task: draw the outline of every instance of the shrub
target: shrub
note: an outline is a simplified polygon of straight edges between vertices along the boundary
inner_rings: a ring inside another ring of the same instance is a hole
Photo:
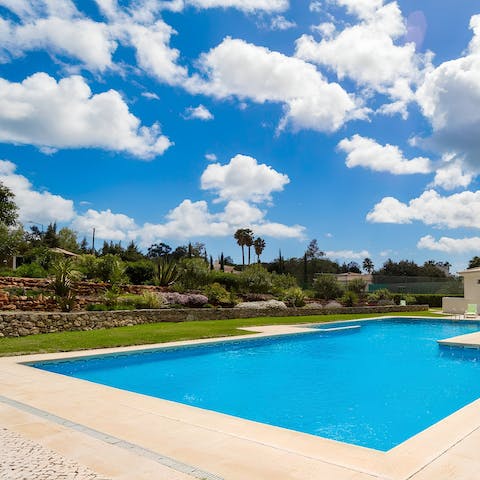
[[[141,296],[142,300],[141,304],[136,306],[138,306],[142,305],[143,308],[153,309],[157,309],[161,307],[163,303],[163,297],[162,297],[154,292],[150,291],[144,291]]]
[[[203,288],[203,292],[208,298],[209,304],[216,305],[230,305],[234,304],[234,300],[233,295],[228,292],[220,283],[214,283]]]
[[[242,280],[242,287],[245,291],[255,293],[269,293],[272,289],[273,284],[272,281],[272,276],[264,267],[259,264],[249,265],[240,275]]]
[[[208,303],[208,299],[205,295],[197,294],[183,294],[175,292],[170,292],[166,293],[161,294],[166,303],[173,305],[178,305],[182,307],[202,307]]]
[[[335,299],[341,296],[343,292],[343,289],[341,285],[333,275],[328,274],[324,274],[316,277],[314,281],[313,287],[317,298],[325,300],[330,300]]]
[[[94,255],[88,254],[78,256],[75,261],[77,268],[83,275],[86,279],[91,280],[98,278],[98,259]]]
[[[271,273],[272,289],[273,292],[279,294],[283,291],[294,288],[299,286],[296,279],[293,275],[287,274],[283,274]]]
[[[109,307],[107,305],[103,304],[89,304],[86,306],[86,310],[89,311],[108,311],[109,309]]]
[[[365,293],[365,291],[367,284],[364,280],[359,279],[355,279],[347,283],[347,290],[355,293],[359,296],[363,296]]]
[[[97,266],[97,272],[98,276],[102,281],[107,282],[113,285],[118,285],[123,284],[127,282],[127,277],[125,273],[125,268],[123,262],[116,256],[112,254],[108,254],[98,259]]]
[[[128,263],[125,269],[125,272],[129,279],[131,283],[135,285],[139,285],[148,283],[152,282],[154,277],[155,273],[154,265],[150,261],[146,260],[139,260],[141,261],[132,262]]]
[[[47,271],[39,264],[34,262],[30,264],[24,264],[19,267],[13,272],[14,276],[18,277],[35,278],[43,278],[47,277]]]
[[[209,266],[203,259],[199,258],[183,259],[179,267],[179,281],[184,289],[189,290],[198,289],[208,284],[210,271]]]
[[[305,300],[306,296],[302,289],[298,287],[291,287],[284,291],[284,292],[281,296],[281,298],[288,306],[293,307],[303,307],[305,304]]]
[[[70,311],[73,309],[76,299],[73,289],[75,280],[79,278],[79,273],[74,268],[73,262],[69,259],[63,259],[63,258],[55,261],[52,267],[54,278],[52,284],[56,299],[62,311]]]
[[[217,283],[223,285],[227,289],[233,291],[237,291],[237,292],[241,289],[242,283],[242,278],[239,274],[223,272],[221,271],[216,271],[214,270],[209,272],[209,283]]]
[[[379,289],[374,292],[370,293],[367,298],[368,301],[371,302],[377,303],[387,301],[392,301],[393,297],[392,293],[387,289]]]
[[[160,259],[156,265],[155,280],[156,284],[160,286],[169,286],[175,283],[179,277],[179,274],[176,263],[172,260]]]
[[[340,300],[343,305],[347,307],[353,307],[357,302],[358,304],[358,298],[359,300],[357,293],[352,290],[346,290]]]

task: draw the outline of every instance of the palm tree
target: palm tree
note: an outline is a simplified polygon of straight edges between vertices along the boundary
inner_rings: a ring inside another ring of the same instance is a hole
[[[242,253],[242,263],[243,267],[245,265],[245,261],[244,248],[246,244],[246,234],[245,236],[246,229],[238,229],[234,235],[235,240],[236,238],[237,244],[241,247]]]
[[[260,262],[260,257],[264,250],[266,246],[266,244],[265,240],[259,237],[258,237],[254,240],[253,244],[255,252],[257,256],[257,260],[259,264]]]
[[[367,273],[371,274],[372,273],[374,269],[374,265],[372,260],[371,259],[367,257],[368,258],[365,258],[362,265],[364,270],[368,272]]]
[[[249,266],[251,262],[251,248],[254,244],[254,240],[253,231],[249,229],[245,229],[245,244],[248,248],[248,262]]]

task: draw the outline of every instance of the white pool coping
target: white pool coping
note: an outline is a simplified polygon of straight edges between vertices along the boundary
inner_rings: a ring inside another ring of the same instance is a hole
[[[25,366],[25,362],[55,360],[201,344],[233,341],[319,331],[304,325],[262,326],[245,329],[256,333],[251,335],[96,350],[0,358],[0,421],[3,426],[18,432],[114,480],[172,479],[203,478],[232,480],[281,479],[364,480],[370,479],[411,480],[441,479],[468,480],[478,479],[480,468],[480,400],[475,401],[391,450],[383,452],[344,443],[126,391]],[[480,346],[480,332],[476,338],[467,335],[469,344]],[[420,320],[443,320],[438,317],[421,317]],[[360,321],[374,321],[392,317],[377,317]],[[456,346],[463,341],[456,337]]]

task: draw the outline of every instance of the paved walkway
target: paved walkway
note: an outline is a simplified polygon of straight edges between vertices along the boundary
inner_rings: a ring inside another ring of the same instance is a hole
[[[0,427],[0,480],[107,480],[87,468],[66,459],[54,452],[28,439],[17,433]]]

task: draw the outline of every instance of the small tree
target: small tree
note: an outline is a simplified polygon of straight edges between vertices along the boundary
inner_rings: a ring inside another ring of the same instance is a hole
[[[18,208],[14,200],[15,196],[11,190],[2,183],[0,181],[0,223],[2,223],[8,227],[14,226],[16,224],[18,215]]]
[[[341,296],[343,292],[343,289],[341,285],[337,280],[334,275],[326,274],[324,275],[320,275],[316,277],[313,285],[316,295],[319,299],[326,300],[332,300],[337,298]]]

